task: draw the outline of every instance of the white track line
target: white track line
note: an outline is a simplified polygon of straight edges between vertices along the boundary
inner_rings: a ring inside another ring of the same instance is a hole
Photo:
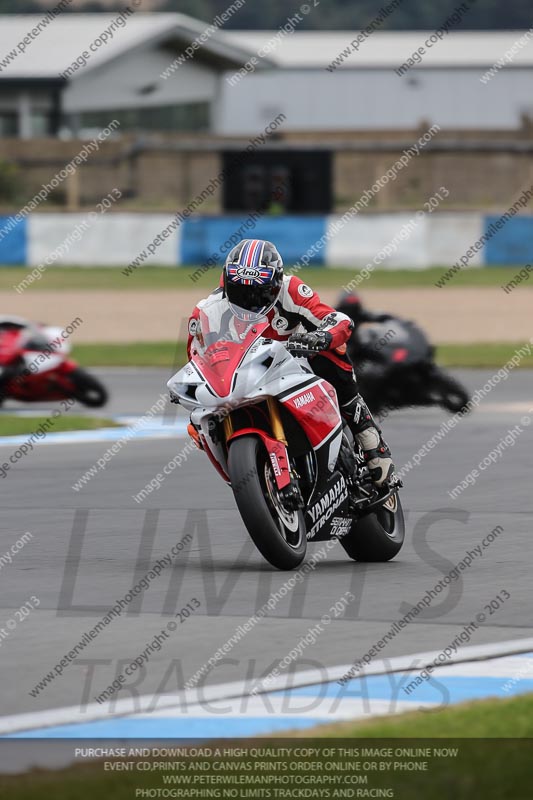
[[[116,441],[126,436],[129,441],[134,441],[160,439],[175,439],[182,438],[187,435],[186,422],[182,419],[170,425],[162,424],[137,430],[133,434],[130,427],[101,428],[94,430],[83,430],[59,432],[49,432],[42,439],[38,439],[31,444],[35,447],[54,445],[77,444]],[[17,447],[27,442],[31,434],[8,436],[0,437],[0,447]]]
[[[146,695],[136,698],[128,698],[111,703],[90,703],[82,709],[78,706],[74,706],[7,716],[0,718],[0,735],[70,724],[82,724],[94,721],[151,713],[154,706],[154,695]],[[185,705],[191,713],[195,707],[204,707],[206,702],[242,697],[246,681],[238,681],[168,694],[161,694],[155,702],[157,713],[177,707],[182,711]],[[464,647],[448,660],[445,666],[438,668],[444,670],[448,665],[478,661],[483,661],[508,655],[524,653],[533,651],[533,637],[485,645]],[[414,654],[371,662],[364,672],[358,673],[357,677],[386,674],[411,670],[415,668],[419,670],[433,663],[441,650]],[[352,664],[327,668],[327,678],[321,677],[312,669],[274,679],[265,693],[298,688],[309,685],[329,683],[342,678],[350,669]]]

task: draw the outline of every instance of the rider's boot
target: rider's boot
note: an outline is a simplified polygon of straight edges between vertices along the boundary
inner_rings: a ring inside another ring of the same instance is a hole
[[[370,476],[376,487],[381,488],[392,486],[398,480],[394,477],[395,469],[392,461],[390,449],[381,436],[381,430],[374,421],[371,413],[361,395],[359,394],[342,407],[342,412],[347,421],[354,436],[361,448],[369,471]]]

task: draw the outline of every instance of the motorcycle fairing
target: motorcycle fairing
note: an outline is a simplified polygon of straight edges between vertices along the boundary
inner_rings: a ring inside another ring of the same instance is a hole
[[[336,392],[332,385],[323,379],[319,378],[303,387],[280,394],[278,399],[290,412],[305,431],[314,450],[318,449],[336,433],[342,429],[342,420]],[[335,462],[338,455],[338,450],[335,456]]]
[[[23,358],[26,368],[30,369],[33,374],[50,372],[54,370],[62,364],[65,360],[64,354],[56,353],[46,354],[41,351],[28,350],[23,354]]]
[[[77,368],[77,364],[70,360],[64,360],[56,368],[41,370],[24,375],[23,379],[15,377],[8,384],[6,390],[9,397],[22,402],[32,402],[55,401],[71,397],[74,389],[70,375]]]
[[[361,350],[361,359],[385,365],[400,362],[405,365],[412,365],[422,363],[432,358],[432,348],[424,332],[414,323],[407,320],[391,319],[385,322],[372,322],[362,325],[354,335],[357,345]]]
[[[311,499],[313,500],[324,490],[328,477],[335,469],[338,460],[342,439],[342,430],[343,424],[336,393],[332,385],[323,379],[316,377],[314,381],[296,390],[291,390],[280,395],[278,399],[295,418],[307,436],[314,452],[316,481],[312,491]]]
[[[22,348],[23,337],[20,330],[11,330],[7,331],[3,331],[0,337],[0,365],[5,366],[11,363],[18,350]]]
[[[330,476],[326,483],[323,491],[310,502],[305,511],[305,515],[307,534],[307,539],[315,541],[325,541],[330,539],[334,536],[343,536],[350,532],[354,521],[349,512],[348,489],[345,477],[339,472],[335,471]]]
[[[29,338],[26,343],[23,358],[26,365],[33,374],[45,373],[54,371],[66,362],[66,358],[71,350],[70,343],[63,338],[61,329],[57,327],[45,326],[36,335]]]
[[[72,395],[73,387],[68,376],[78,366],[66,358],[71,347],[61,338],[61,328],[43,327],[38,333],[29,338],[27,330],[3,330],[0,339],[0,372],[7,366],[18,364],[21,372],[8,382],[6,389],[6,395],[22,402],[37,402],[61,400]]]
[[[277,396],[281,391],[300,385],[310,372],[310,368],[300,364],[285,348],[282,342],[259,338],[243,356],[230,379],[229,374],[222,386],[215,381],[215,386],[210,385],[208,378],[213,379],[213,368],[209,371],[207,377],[203,371],[203,364],[194,354],[192,360],[180,370],[168,381],[167,385],[172,394],[176,395],[182,405],[191,411],[198,411],[201,407],[205,414],[212,414],[223,407],[228,413],[232,408],[241,407],[247,403],[258,402],[268,396]],[[223,395],[216,394],[216,388],[225,392],[227,386],[230,390]],[[222,370],[223,361],[217,369]]]
[[[209,422],[213,415],[213,410],[199,409],[191,413],[191,421],[195,427],[200,429],[200,436],[205,451],[211,462],[226,483],[230,484],[230,480],[228,474],[227,454],[226,449],[222,441],[213,437]]]
[[[218,473],[229,486],[231,482],[227,472],[227,462],[224,451],[213,444],[211,438],[207,439],[205,435],[201,435],[201,438],[204,450],[210,461]],[[220,452],[217,452],[218,448]]]

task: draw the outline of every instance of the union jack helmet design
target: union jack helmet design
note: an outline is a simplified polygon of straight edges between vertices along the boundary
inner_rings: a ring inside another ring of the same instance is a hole
[[[227,299],[231,306],[235,306],[257,314],[266,314],[274,305],[281,290],[283,279],[283,262],[277,249],[272,243],[264,240],[246,239],[235,246],[229,254],[224,267],[224,288]]]

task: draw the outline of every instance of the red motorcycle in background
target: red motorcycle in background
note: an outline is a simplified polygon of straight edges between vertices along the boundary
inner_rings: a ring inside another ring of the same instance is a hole
[[[0,403],[9,398],[22,402],[41,402],[56,401],[74,398],[86,406],[95,408],[103,406],[108,401],[108,393],[105,387],[94,377],[84,370],[74,361],[68,357],[71,347],[60,328],[41,325],[33,325],[17,318],[0,317],[0,375],[6,379],[0,393]]]

